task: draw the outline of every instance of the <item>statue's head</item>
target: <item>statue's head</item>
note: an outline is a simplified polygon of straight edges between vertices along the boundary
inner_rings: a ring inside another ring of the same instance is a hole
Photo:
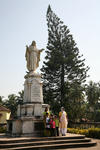
[[[33,46],[36,46],[36,42],[34,41],[33,40],[31,45]]]

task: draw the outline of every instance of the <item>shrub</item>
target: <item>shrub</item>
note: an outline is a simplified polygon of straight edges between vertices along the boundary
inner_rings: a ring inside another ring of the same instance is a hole
[[[68,128],[68,132],[70,133],[81,134],[87,136],[87,137],[96,138],[100,139],[100,128],[94,128],[84,129],[80,129],[76,128],[78,129],[72,128]]]
[[[88,136],[94,138],[99,138],[100,140],[100,128],[90,128],[88,131]]]
[[[6,127],[0,127],[0,133],[5,133],[6,131]]]

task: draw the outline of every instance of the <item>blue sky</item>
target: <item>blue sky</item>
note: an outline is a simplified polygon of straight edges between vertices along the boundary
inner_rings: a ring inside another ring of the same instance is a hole
[[[91,76],[86,81],[92,80],[95,82],[99,82],[100,80],[100,52],[100,0],[0,0],[0,96],[8,97],[7,96],[12,93],[16,94],[24,88],[23,83],[24,85],[24,77],[26,73],[25,48],[26,45],[30,45],[33,40],[35,40],[38,48],[46,48],[48,37],[47,27],[46,22],[46,13],[48,5],[50,4],[52,9],[70,30],[70,33],[73,34],[74,39],[76,42],[81,54],[83,54],[83,58],[87,59],[84,63],[90,67],[88,74]],[[40,69],[44,59],[45,53],[44,51],[41,56]]]

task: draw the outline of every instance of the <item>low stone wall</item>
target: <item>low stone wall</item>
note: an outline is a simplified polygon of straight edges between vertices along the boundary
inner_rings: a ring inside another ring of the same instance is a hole
[[[74,128],[86,129],[91,128],[100,128],[100,122],[75,122],[77,123],[72,122],[74,123],[70,122],[69,125],[69,127]]]

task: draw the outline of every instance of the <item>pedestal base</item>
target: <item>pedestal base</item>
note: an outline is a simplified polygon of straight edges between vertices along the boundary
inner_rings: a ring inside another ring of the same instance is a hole
[[[33,115],[32,111],[33,113],[33,104],[26,104],[25,107],[27,111],[25,111],[23,105],[21,106],[19,106],[18,111],[18,115],[17,113],[18,119],[8,120],[7,123],[7,135],[12,136],[32,136],[36,137],[43,136],[44,127],[43,118],[43,113],[46,107],[50,107],[49,106],[48,104],[43,104],[41,105],[41,109],[39,110],[39,106],[38,109],[37,108],[37,107],[34,108],[38,111],[36,111],[36,115],[35,112]],[[20,107],[23,108],[24,111],[21,111]],[[38,104],[35,104],[35,107],[36,105],[38,106]],[[25,112],[23,113],[21,115],[21,112]],[[42,108],[42,111],[40,111],[41,110]],[[40,104],[39,105],[40,107]],[[39,113],[40,112],[42,113]]]
[[[14,137],[19,136],[30,136],[39,137],[43,136],[44,124],[42,119],[35,118],[31,117],[24,117],[20,119],[17,119],[10,121],[10,124],[8,124],[8,131],[9,131],[9,128],[11,128],[11,121],[12,123],[12,131],[10,133],[8,132],[8,134],[12,135],[10,136],[16,136]]]
[[[25,76],[24,91],[24,98],[21,104],[18,105],[17,114],[17,118],[19,119],[14,119],[7,122],[7,129],[8,133],[12,136],[43,136],[43,113],[45,109],[48,105],[49,104],[43,104],[43,95],[42,88],[41,75],[35,72],[30,72]]]

